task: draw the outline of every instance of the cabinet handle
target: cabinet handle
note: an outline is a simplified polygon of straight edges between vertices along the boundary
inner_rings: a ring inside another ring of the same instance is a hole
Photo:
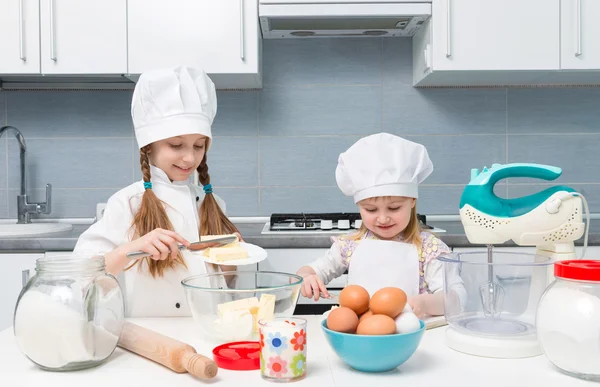
[[[446,57],[449,58],[451,57],[451,0],[447,0],[447,38]]]
[[[22,271],[22,287],[24,288],[27,284],[29,280],[30,274],[30,273],[29,269]]]
[[[576,33],[577,39],[577,50],[575,54],[576,58],[582,55],[581,42],[581,0],[577,0],[577,23],[576,27],[577,29]]]
[[[242,61],[245,61],[245,33],[244,31],[245,27],[244,14],[245,16],[244,9],[244,0],[239,0],[240,8],[240,57]]]
[[[49,0],[49,6],[50,28],[50,51],[51,49],[50,58],[51,60],[56,62],[57,61],[55,49],[55,36],[54,15],[54,0]]]
[[[20,58],[22,61],[26,61],[25,51],[24,30],[24,23],[23,19],[24,15],[23,6],[23,0],[19,0],[19,44]]]

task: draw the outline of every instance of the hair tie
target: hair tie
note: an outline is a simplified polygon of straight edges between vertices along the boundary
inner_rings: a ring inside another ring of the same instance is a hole
[[[204,186],[203,189],[206,195],[207,194],[211,194],[213,193],[212,186],[211,184],[208,184]]]
[[[152,182],[144,182],[144,188],[147,189],[152,189]]]

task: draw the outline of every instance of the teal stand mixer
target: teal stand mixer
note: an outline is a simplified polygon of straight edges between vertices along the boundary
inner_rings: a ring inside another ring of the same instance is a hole
[[[508,199],[498,197],[494,192],[494,185],[505,178],[533,178],[553,181],[563,173],[559,167],[537,164],[515,163],[511,164],[494,164],[491,168],[475,169],[471,170],[471,179],[462,194],[460,205],[460,218],[470,244],[487,246],[479,252],[454,253],[438,259],[444,262],[445,290],[445,315],[449,325],[446,334],[447,345],[458,351],[480,356],[504,358],[516,358],[540,355],[542,351],[537,341],[535,326],[535,313],[540,297],[553,278],[552,263],[558,260],[576,259],[574,242],[585,234],[583,256],[585,252],[589,227],[589,213],[587,203],[583,196],[570,187],[557,185],[528,196]],[[536,246],[535,254],[498,251],[492,246],[512,240],[517,246]],[[587,215],[587,228],[583,221],[584,207]]]

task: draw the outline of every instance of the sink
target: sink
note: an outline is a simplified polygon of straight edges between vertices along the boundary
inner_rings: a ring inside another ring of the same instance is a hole
[[[13,237],[34,237],[58,233],[71,231],[73,227],[71,224],[61,223],[30,223],[24,224],[10,223],[0,223],[0,238]]]

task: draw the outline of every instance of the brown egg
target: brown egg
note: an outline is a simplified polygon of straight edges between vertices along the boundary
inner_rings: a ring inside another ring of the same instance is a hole
[[[393,319],[399,315],[403,310],[407,301],[407,295],[402,289],[394,287],[385,287],[374,293],[370,303],[370,310],[375,314],[383,314],[388,316]]]
[[[395,334],[397,328],[394,319],[386,315],[375,314],[361,321],[357,328],[356,333],[360,335],[382,335]]]
[[[353,310],[357,315],[361,315],[369,309],[369,295],[368,291],[364,288],[358,285],[349,285],[343,289],[340,293],[339,298],[339,302],[340,306],[349,308]]]
[[[370,310],[368,310],[368,311],[362,314],[359,318],[359,324],[365,319],[371,316],[373,316],[373,312]]]
[[[348,333],[354,333],[358,325],[358,317],[356,313],[351,309],[346,307],[340,307],[332,310],[329,314],[327,320],[327,327],[334,331]]]

